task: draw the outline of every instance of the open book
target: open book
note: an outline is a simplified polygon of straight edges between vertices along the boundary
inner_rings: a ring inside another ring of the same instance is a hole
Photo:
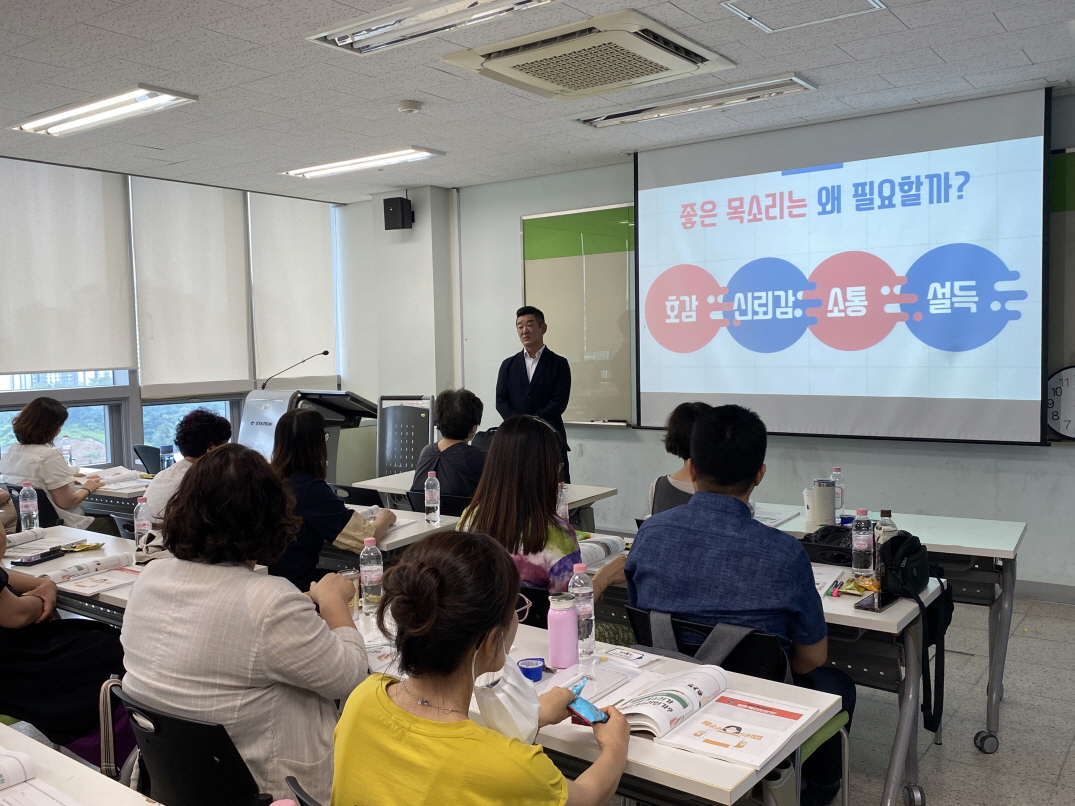
[[[36,768],[30,756],[24,753],[8,750],[0,747],[0,803],[4,806],[80,806],[77,802],[45,783],[35,778]]]
[[[41,577],[47,577],[58,585],[82,578],[111,571],[115,569],[124,569],[129,566],[134,566],[135,558],[133,554],[127,552],[101,558],[91,559],[56,570],[37,575]],[[136,567],[133,572],[137,573]]]
[[[72,538],[69,533],[62,535],[50,533],[41,527],[7,536],[7,549],[5,558],[10,560],[28,558],[57,547],[64,548],[70,548],[87,543],[85,538]]]
[[[625,695],[616,705],[631,726],[633,732],[648,733],[655,737],[655,742],[758,769],[777,756],[790,741],[798,728],[814,715],[817,709],[727,689],[727,676],[721,668],[710,665],[700,665],[695,668],[659,678],[646,684],[640,677],[639,682],[648,687],[634,696]]]
[[[579,540],[581,562],[587,565],[587,571],[594,571],[605,565],[611,558],[625,551],[625,539],[618,536],[593,534],[586,538]]]

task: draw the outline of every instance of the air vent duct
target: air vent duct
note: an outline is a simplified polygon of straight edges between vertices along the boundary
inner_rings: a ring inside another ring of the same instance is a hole
[[[734,67],[734,63],[635,11],[622,11],[445,56],[445,61],[519,88],[547,97],[567,100],[616,91]]]

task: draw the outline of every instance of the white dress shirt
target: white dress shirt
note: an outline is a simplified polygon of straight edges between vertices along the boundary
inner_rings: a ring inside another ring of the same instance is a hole
[[[71,509],[61,509],[51,495],[51,491],[66,486],[73,492],[77,491],[74,469],[67,464],[59,450],[48,445],[27,445],[16,443],[8,448],[0,461],[0,472],[8,484],[19,485],[25,481],[31,481],[34,487],[44,490],[64,525],[72,528],[85,529],[93,522],[93,518],[84,514],[80,504]]]
[[[523,353],[524,360],[528,376],[528,380],[532,381],[536,368],[546,346],[543,345],[536,353],[532,359],[524,347]]]

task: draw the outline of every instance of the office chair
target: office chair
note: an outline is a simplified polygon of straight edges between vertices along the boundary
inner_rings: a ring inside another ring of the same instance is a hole
[[[434,427],[433,416],[434,396],[383,396],[378,399],[376,464],[379,477],[413,470],[417,464],[419,454],[424,447],[434,441]],[[385,405],[385,401],[409,401],[422,403],[422,405]]]
[[[380,494],[378,491],[330,483],[329,486],[340,499],[346,504],[368,507],[382,505]]]
[[[34,487],[37,494],[39,514],[39,527],[44,528],[63,525],[63,521],[44,490]],[[7,483],[6,486],[18,512],[19,506],[19,495],[23,486]],[[17,529],[21,532],[21,515]]]
[[[442,494],[440,499],[441,515],[457,517],[461,516],[470,503],[471,497],[466,496],[446,495]],[[407,497],[412,510],[417,513],[424,513],[424,492],[407,491]]]
[[[294,796],[297,803],[301,806],[323,806],[308,794],[298,782],[294,776],[287,776],[284,781]]]
[[[155,475],[161,471],[161,453],[159,448],[142,444],[132,446],[137,457],[144,467],[147,473]]]
[[[127,538],[132,540],[136,540],[135,529],[135,523],[133,515],[113,514],[109,514],[117,528],[121,537]]]
[[[259,792],[256,782],[223,725],[178,717],[141,704],[116,685],[111,691],[125,706],[134,732],[140,755],[139,791],[156,801],[172,806],[266,806],[274,800],[272,795]]]
[[[719,664],[726,671],[787,683],[791,666],[776,636],[755,631],[744,636]],[[797,804],[801,783],[801,765],[824,743],[836,735],[840,735],[842,755],[841,803],[845,806],[850,806],[849,777],[849,738],[845,727],[849,721],[849,712],[841,711],[816,730],[799,748],[792,793],[785,786],[779,794],[773,793],[778,804],[786,798],[789,804]],[[713,630],[715,626],[695,623],[673,617],[671,621],[675,639],[675,651],[693,657],[702,643],[685,640],[691,638],[704,640]],[[640,645],[653,648],[652,625],[649,611],[627,605],[626,609],[633,630]]]

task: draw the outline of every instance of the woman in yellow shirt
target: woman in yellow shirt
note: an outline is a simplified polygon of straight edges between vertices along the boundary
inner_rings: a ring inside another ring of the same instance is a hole
[[[378,621],[383,633],[391,617],[401,670],[409,676],[402,682],[387,675],[372,675],[351,694],[336,730],[332,806],[573,806],[604,806],[614,793],[625,767],[629,727],[616,708],[607,708],[608,722],[593,726],[602,755],[574,781],[568,781],[539,746],[526,744],[474,723],[468,716],[476,676],[501,669],[518,627],[520,577],[512,557],[490,537],[477,533],[439,532],[412,546],[397,565],[386,571]],[[555,688],[541,698],[540,726],[566,719],[570,692]]]

